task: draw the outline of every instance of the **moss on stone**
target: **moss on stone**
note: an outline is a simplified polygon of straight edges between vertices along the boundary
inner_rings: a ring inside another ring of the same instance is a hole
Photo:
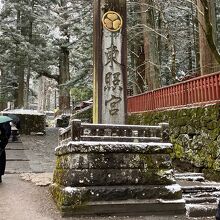
[[[147,180],[148,180],[148,184],[157,185],[167,185],[174,184],[175,182],[173,175],[170,171],[171,170],[163,169],[148,169],[150,170],[145,170],[143,173],[143,178]]]
[[[87,196],[78,191],[74,191],[74,190],[71,192],[66,191],[64,187],[60,185],[54,184],[53,183],[50,187],[51,194],[52,194],[55,201],[58,207],[61,211],[65,211],[62,209],[65,207],[69,207],[71,211],[77,208],[84,207],[86,203],[87,205],[88,200]]]
[[[184,151],[183,147],[179,144],[174,144],[174,154],[176,158],[182,158],[184,155]]]
[[[56,159],[56,168],[60,168],[61,166],[61,162],[62,164],[61,160],[61,156],[57,156]]]
[[[164,154],[160,155],[150,154],[140,154],[140,160],[143,161],[145,169],[171,169],[171,160],[169,155]]]
[[[161,122],[168,122],[170,126],[170,140],[174,147],[174,151],[171,156],[173,158],[177,158],[193,164],[196,167],[201,167],[203,166],[214,170],[218,169],[218,162],[215,163],[219,151],[220,145],[220,110],[219,112],[220,105],[217,104],[212,105],[194,108],[173,110],[157,112],[147,112],[143,114],[139,114],[138,118],[135,122],[129,119],[129,123],[133,124],[142,122],[142,124],[148,125],[156,125]]]
[[[53,175],[53,182],[60,185],[62,173],[60,168],[58,173],[57,170],[59,169],[55,169]]]
[[[205,174],[205,178],[206,178],[213,181],[218,181],[219,183],[220,179],[220,171],[219,170],[207,169],[203,169],[203,173]]]
[[[220,172],[220,159],[216,159],[213,164],[213,169],[218,172]]]

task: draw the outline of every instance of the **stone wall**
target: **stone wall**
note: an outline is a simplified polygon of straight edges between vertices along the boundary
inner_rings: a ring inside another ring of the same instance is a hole
[[[129,116],[129,124],[155,125],[161,122],[168,122],[170,125],[170,140],[174,147],[174,152],[172,156],[177,169],[188,170],[201,171],[205,173],[208,178],[215,180],[220,180],[220,174],[219,176],[220,168],[220,104],[207,105],[200,107],[176,109],[164,111],[152,112],[145,113],[139,114],[133,114]]]
[[[31,132],[37,133],[39,132],[45,134],[46,122],[46,115],[44,114],[38,113],[34,113],[27,111],[29,113],[21,113],[11,110],[12,111],[2,112],[3,114],[13,118],[12,119],[15,117],[11,117],[14,116],[19,119],[20,123],[19,133],[28,135],[32,133]]]

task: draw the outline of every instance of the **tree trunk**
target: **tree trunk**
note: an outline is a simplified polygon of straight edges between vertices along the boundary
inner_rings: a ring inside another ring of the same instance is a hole
[[[59,83],[60,89],[59,94],[59,109],[62,110],[69,110],[70,108],[70,93],[69,88],[66,88],[64,84],[68,81],[70,80],[69,67],[69,53],[68,49],[63,47],[63,48],[60,49],[60,58],[59,75]]]
[[[15,108],[22,108],[24,105],[24,57],[21,55],[19,55],[19,45],[17,46],[16,57],[16,61],[15,74],[17,77],[17,82],[16,86],[17,86],[15,94]],[[23,19],[21,18],[21,14],[19,10],[17,12],[17,29],[22,35],[22,26],[21,24]]]
[[[136,76],[137,82],[136,89],[139,95],[139,93],[144,93],[142,92],[146,91],[146,83],[147,83],[145,79],[146,66],[145,61],[145,56],[144,45],[140,46],[139,46],[137,50],[139,51],[137,51],[138,57],[135,59],[137,60],[136,63],[136,72],[137,78]]]
[[[7,104],[5,100],[4,96],[5,92],[4,94],[4,90],[3,88],[5,84],[6,86],[5,77],[5,76],[3,68],[0,68],[0,111],[4,110],[7,106]]]
[[[158,55],[159,63],[161,66],[162,60],[162,39],[161,35],[158,35],[157,40],[158,38]],[[158,30],[162,30],[162,19],[161,12],[158,12]]]
[[[193,28],[193,48],[195,52],[195,64],[196,74],[200,68],[200,61],[199,44],[199,40],[198,42],[199,36],[199,26],[198,19],[194,19],[196,18],[192,19],[194,20],[192,28]],[[194,9],[193,4],[192,2],[191,5],[191,12],[193,16],[195,14],[195,17],[198,17],[198,13],[200,13],[196,10],[194,13]],[[195,1],[194,3],[196,3],[197,0],[193,0]]]
[[[27,64],[28,66],[26,80],[26,88],[25,93],[26,91],[25,98],[25,108],[28,108],[29,106],[29,95],[30,85],[31,69],[31,57],[28,53],[28,64]],[[33,32],[32,34],[33,30],[33,18],[31,17],[29,17],[29,26],[28,31],[29,43],[32,44]],[[35,1],[33,0],[29,2],[29,4],[31,8],[31,9],[33,13],[34,3]]]
[[[68,81],[70,80],[69,63],[69,50],[67,46],[68,46],[69,40],[68,26],[64,24],[59,28],[62,34],[62,35],[65,39],[65,41],[60,48],[59,63],[59,86],[60,84],[59,91],[60,89],[59,94],[60,94],[59,99],[59,108],[61,111],[66,110],[70,110],[70,89],[65,86],[64,84]],[[66,0],[61,0],[61,7],[65,8],[63,10],[63,11],[67,9],[65,9],[67,3]],[[64,11],[63,15],[62,15],[64,20],[67,20],[68,18],[67,12],[66,14]]]
[[[188,72],[192,72],[193,67],[192,58],[192,47],[191,36],[191,32],[190,19],[191,21],[190,17],[191,18],[189,14],[186,17],[187,32],[188,48]]]
[[[160,87],[160,72],[158,66],[159,66],[159,62],[158,47],[156,37],[154,33],[150,30],[155,28],[155,23],[153,5],[154,4],[152,0],[142,0],[140,1],[141,17],[142,25],[144,26],[144,30],[143,34],[144,42],[145,63],[145,78],[147,82],[148,88],[148,90],[152,90],[157,88]],[[150,5],[150,7],[148,6],[146,5]]]
[[[39,112],[43,112],[46,108],[46,89],[47,89],[45,85],[46,78],[44,76],[40,76],[42,77],[39,77],[38,94],[38,110]]]
[[[216,71],[219,69],[219,65],[212,50],[208,41],[208,37],[211,37],[210,41],[213,41],[215,45],[216,36],[215,29],[216,25],[215,14],[215,9],[213,0],[210,0],[204,1],[205,3],[202,2],[202,0],[198,0],[197,2],[200,12],[198,12],[199,30],[200,60],[201,71],[201,75],[203,75],[211,73]],[[211,24],[211,29],[207,27],[207,23],[208,19]],[[207,4],[208,8],[207,6],[205,9],[203,4]]]
[[[131,88],[133,92],[133,95],[136,95],[137,93],[136,79],[136,75],[134,71],[133,71],[135,68],[135,57],[134,53],[135,49],[135,45],[133,44],[131,44],[131,55],[130,53],[131,59],[130,57],[131,61],[131,71],[130,71],[132,75],[131,80],[132,80],[131,84]]]

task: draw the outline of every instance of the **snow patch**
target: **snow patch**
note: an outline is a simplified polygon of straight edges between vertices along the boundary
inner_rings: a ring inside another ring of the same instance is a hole
[[[180,203],[185,203],[185,200],[183,199],[173,200],[169,200],[157,199],[158,202],[163,203],[171,203],[175,204]]]
[[[174,185],[169,185],[164,187],[170,191],[170,192],[175,193],[181,191],[181,186],[178,184],[172,184]]]
[[[63,189],[66,193],[67,192],[71,194],[77,191],[77,189],[72,187],[66,187]]]
[[[25,109],[15,109],[13,110],[3,111],[0,113],[5,114],[19,114],[34,115],[46,115],[43,113],[39,112],[35,110]]]

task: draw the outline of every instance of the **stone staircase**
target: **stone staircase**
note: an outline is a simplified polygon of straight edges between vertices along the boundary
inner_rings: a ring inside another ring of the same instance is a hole
[[[185,199],[186,203],[186,211],[187,217],[196,217],[194,218],[203,217],[213,217],[213,220],[216,213],[218,201],[220,198],[220,183],[207,181],[202,173],[177,173],[176,172],[175,177],[177,181],[181,186],[183,194],[183,199]]]

